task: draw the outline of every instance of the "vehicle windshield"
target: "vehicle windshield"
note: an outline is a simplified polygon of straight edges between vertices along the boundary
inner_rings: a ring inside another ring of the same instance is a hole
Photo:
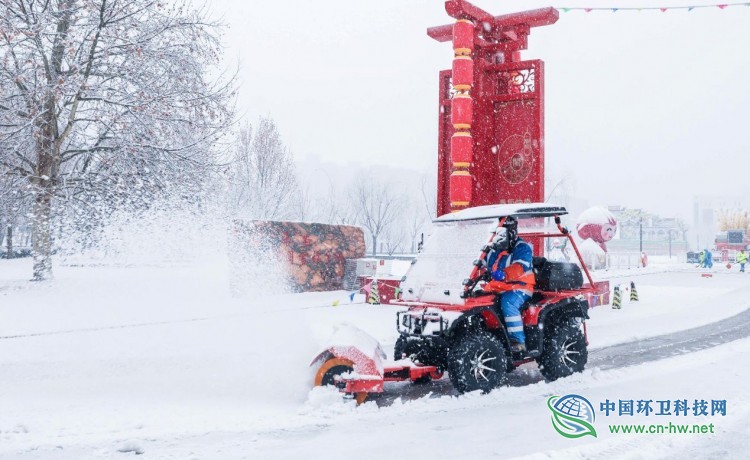
[[[435,223],[431,233],[425,241],[424,250],[420,253],[401,284],[402,292],[402,300],[459,304],[464,303],[460,296],[463,291],[462,281],[470,276],[473,261],[479,256],[481,249],[488,241],[492,232],[497,227],[498,219],[479,220],[439,223]]]
[[[473,261],[479,257],[482,247],[488,243],[491,234],[498,226],[498,218],[489,219],[445,222],[435,222],[430,234],[426,239],[423,252],[420,253],[407,273],[405,280],[401,283],[402,301],[430,302],[454,304],[462,304],[463,281],[470,276],[473,266]],[[519,233],[531,232],[556,233],[556,228],[545,228],[544,219],[521,219],[519,223]],[[546,257],[555,257],[555,249],[551,247],[544,250]],[[566,243],[562,237],[549,241],[549,245],[557,242]],[[563,260],[563,252],[560,252],[560,259],[553,260]],[[534,244],[532,240],[526,239],[529,243]]]

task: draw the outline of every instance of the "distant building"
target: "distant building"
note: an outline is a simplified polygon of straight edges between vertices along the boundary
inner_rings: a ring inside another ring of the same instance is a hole
[[[718,218],[717,213],[721,210],[746,210],[750,209],[750,197],[732,196],[696,196],[694,199],[693,212],[693,225],[690,237],[691,246],[696,249],[713,248],[716,237],[719,232]]]
[[[664,217],[638,209],[616,205],[607,207],[615,216],[618,222],[618,232],[614,240],[608,243],[610,252],[636,252],[640,250],[642,241],[643,250],[650,255],[668,255],[671,247],[672,255],[684,254],[688,249],[687,238],[687,226],[681,219],[673,217]]]

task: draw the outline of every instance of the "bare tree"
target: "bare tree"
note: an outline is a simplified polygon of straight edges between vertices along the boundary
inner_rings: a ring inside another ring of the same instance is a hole
[[[750,226],[750,214],[747,210],[733,209],[732,210],[726,209],[717,210],[718,226],[720,231],[741,230],[747,230]]]
[[[14,243],[19,236],[13,229],[17,229],[25,223],[25,216],[30,212],[30,205],[28,193],[26,193],[27,184],[21,179],[9,174],[0,175],[0,242],[4,241],[6,257],[11,258],[15,256]]]
[[[313,197],[312,197],[309,185],[302,188],[299,188],[298,197],[294,202],[295,216],[301,221],[308,221],[312,219],[312,207]]]
[[[428,219],[433,219],[437,217],[437,178],[434,176],[429,176],[425,175],[421,177],[420,184],[421,185],[420,189],[422,194],[423,202]]]
[[[353,201],[351,196],[342,193],[329,178],[328,187],[323,196],[319,193],[315,199],[311,199],[311,209],[313,209],[315,217],[319,222],[338,225],[356,225],[359,221],[359,211],[357,206]],[[354,189],[349,186],[349,193]]]
[[[403,250],[403,246],[406,235],[406,229],[396,221],[389,225],[388,225],[383,234],[383,244],[385,251],[389,256]]]
[[[261,117],[259,121],[255,134],[249,124],[245,124],[240,130],[237,142],[232,177],[233,199],[238,211],[253,218],[270,220],[290,217],[295,214],[295,209],[298,205],[299,190],[292,153],[284,146],[275,123],[270,117]]]
[[[341,210],[350,208],[347,201],[344,202],[344,208],[339,206],[340,198],[333,182],[329,180],[329,185],[326,197],[322,200],[321,207],[322,222],[333,224],[340,224]]]
[[[410,250],[415,253],[417,249],[417,242],[424,228],[427,221],[427,215],[421,207],[412,205],[410,211],[407,215],[406,224],[410,239]]]
[[[688,241],[687,237],[687,233],[690,228],[688,224],[681,218],[675,218],[675,224],[676,228],[681,234],[681,239],[686,242]]]
[[[362,209],[357,204],[353,203],[351,197],[345,196],[335,195],[331,194],[329,204],[333,217],[331,223],[339,225],[355,225],[359,223],[362,216]]]
[[[569,207],[571,199],[575,191],[576,185],[575,176],[570,172],[565,172],[561,175],[556,177],[548,177],[545,182],[546,197],[544,202],[552,203]]]
[[[351,195],[354,202],[354,207],[357,211],[358,221],[369,233],[372,239],[372,254],[376,255],[378,238],[391,225],[396,221],[403,208],[403,200],[400,193],[394,189],[392,185],[386,182],[371,178],[359,180],[354,184]]]
[[[231,82],[212,82],[206,76],[210,67],[218,64],[220,49],[217,24],[206,22],[204,13],[193,9],[185,1],[161,2],[150,0],[8,0],[0,3],[0,139],[0,163],[6,170],[29,181],[33,189],[33,233],[34,279],[40,280],[51,277],[52,224],[54,199],[80,199],[83,203],[103,194],[91,192],[103,189],[125,194],[139,184],[154,190],[165,184],[179,180],[212,163],[208,147],[225,128],[232,115],[228,103],[232,95]]]

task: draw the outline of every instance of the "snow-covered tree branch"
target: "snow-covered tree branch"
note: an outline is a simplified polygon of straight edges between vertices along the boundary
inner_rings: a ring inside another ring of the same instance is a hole
[[[301,198],[292,154],[284,145],[274,121],[268,117],[260,119],[254,133],[250,125],[246,124],[240,130],[235,147],[235,153],[231,169],[232,204],[240,215],[256,219],[275,220],[295,217],[300,214]]]
[[[96,199],[107,201],[134,187],[153,194],[170,184],[194,185],[189,182],[201,179],[204,170],[215,162],[209,148],[231,121],[232,78],[212,81],[206,75],[220,58],[219,25],[206,21],[205,14],[180,1],[167,3],[148,0],[61,0],[53,2],[18,0],[0,2],[0,146],[0,171],[26,179],[33,190],[33,225],[34,279],[51,277],[52,223],[55,203],[76,196],[89,204]]]

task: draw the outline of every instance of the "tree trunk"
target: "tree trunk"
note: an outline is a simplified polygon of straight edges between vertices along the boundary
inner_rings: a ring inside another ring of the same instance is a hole
[[[33,264],[33,281],[39,281],[53,278],[51,258],[52,247],[51,228],[51,194],[44,190],[38,190],[35,197],[33,208],[32,246],[34,263]]]
[[[8,223],[7,228],[7,236],[6,240],[7,254],[7,258],[9,259],[13,258],[13,247],[12,238],[13,234],[12,229],[12,225]]]
[[[54,192],[54,187],[59,169],[60,160],[58,147],[54,141],[57,123],[55,112],[55,103],[54,96],[48,96],[45,106],[45,112],[38,119],[36,145],[37,151],[36,176],[32,180],[35,192],[33,211],[33,226],[32,245],[34,262],[33,267],[33,281],[39,281],[53,278],[51,257],[52,253],[52,233],[51,229],[52,199]]]
[[[372,249],[372,255],[375,256],[377,252],[377,236],[373,234],[372,237],[373,244]]]

